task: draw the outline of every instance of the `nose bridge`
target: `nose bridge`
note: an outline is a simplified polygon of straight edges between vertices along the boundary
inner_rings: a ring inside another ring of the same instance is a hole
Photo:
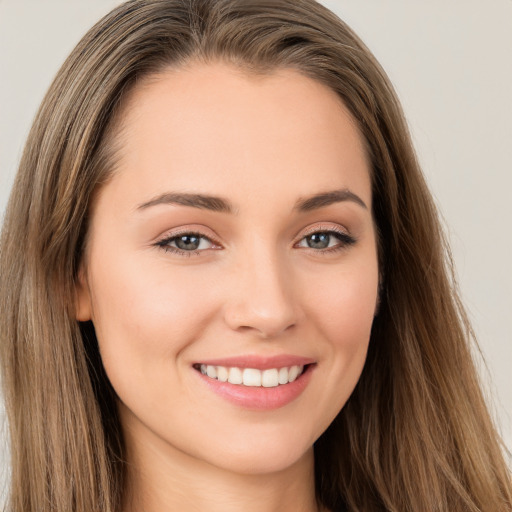
[[[227,323],[235,330],[254,330],[264,337],[269,337],[277,335],[295,324],[297,313],[291,277],[291,269],[285,256],[279,252],[277,247],[261,243],[251,251],[238,259],[233,276],[235,282],[232,295],[226,305],[225,315]]]

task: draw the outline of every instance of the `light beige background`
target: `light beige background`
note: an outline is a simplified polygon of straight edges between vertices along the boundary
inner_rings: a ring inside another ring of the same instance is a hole
[[[512,448],[512,202],[512,0],[439,0],[424,2],[401,0],[324,0],[326,4],[353,27],[379,59],[390,76],[402,100],[421,162],[446,223],[453,250],[462,292],[478,335],[488,369],[482,365],[482,373],[491,403],[508,447]],[[14,174],[31,121],[47,87],[64,59],[90,25],[119,2],[115,0],[0,0],[0,212],[4,211]],[[0,484],[7,479],[7,452],[0,453]]]

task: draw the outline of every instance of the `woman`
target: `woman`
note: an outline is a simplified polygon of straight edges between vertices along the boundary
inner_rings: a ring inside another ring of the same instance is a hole
[[[134,1],[121,5],[89,31],[65,63],[43,103],[28,140],[8,209],[1,239],[1,316],[3,380],[11,434],[12,467],[11,510],[234,510],[511,510],[510,478],[478,385],[469,349],[471,331],[454,289],[436,211],[419,170],[398,102],[383,71],[357,37],[329,11],[312,1]]]

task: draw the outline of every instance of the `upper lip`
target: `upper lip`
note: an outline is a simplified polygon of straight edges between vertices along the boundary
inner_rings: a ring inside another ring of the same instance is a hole
[[[315,363],[315,360],[311,358],[287,354],[281,354],[279,355],[270,356],[252,355],[245,355],[226,358],[212,359],[198,361],[194,364],[201,364],[215,366],[247,368],[252,368],[261,370],[295,366],[303,366]]]

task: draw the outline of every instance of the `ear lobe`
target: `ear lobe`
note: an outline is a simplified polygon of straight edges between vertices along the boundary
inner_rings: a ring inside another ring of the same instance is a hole
[[[75,287],[76,296],[75,301],[75,316],[77,321],[85,322],[92,319],[92,312],[90,292],[85,273],[82,265],[79,270]]]

